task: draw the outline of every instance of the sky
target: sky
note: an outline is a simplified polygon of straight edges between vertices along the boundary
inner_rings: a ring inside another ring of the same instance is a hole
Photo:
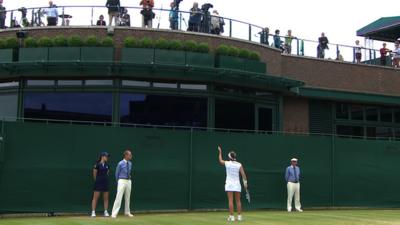
[[[363,44],[365,39],[356,36],[356,31],[366,25],[381,17],[394,16],[399,16],[400,12],[396,6],[400,2],[393,0],[387,0],[380,2],[369,0],[337,0],[333,1],[317,0],[287,0],[283,1],[251,0],[242,1],[236,0],[198,0],[199,4],[208,3],[212,3],[219,12],[221,16],[235,19],[247,22],[264,27],[269,27],[272,32],[276,29],[280,29],[283,36],[289,28],[293,31],[293,35],[297,37],[312,40],[317,40],[321,32],[325,32],[331,43],[336,43],[348,45],[354,45],[355,40],[359,38]],[[14,9],[20,7],[31,7],[44,6],[48,5],[48,0],[4,0],[4,6],[8,9]],[[89,8],[78,10],[65,10],[69,13],[75,15],[71,22],[72,25],[90,24],[91,11]],[[54,0],[55,4],[60,5],[94,5],[101,6],[105,5],[106,0]],[[233,35],[243,38],[248,38],[248,26],[233,23]],[[157,8],[168,8],[171,0],[155,0],[155,4]],[[161,27],[168,27],[168,12],[161,13]],[[183,0],[180,7],[181,10],[189,10],[194,1]],[[122,5],[129,6],[138,6],[140,1],[124,0],[120,0]],[[140,12],[130,12],[134,24],[140,25],[140,18],[133,17]],[[93,16],[97,18],[101,14],[107,14],[105,10],[95,10]],[[374,47],[379,48],[381,43],[377,42]],[[308,47],[314,50],[314,46]],[[254,40],[258,38],[253,36]]]

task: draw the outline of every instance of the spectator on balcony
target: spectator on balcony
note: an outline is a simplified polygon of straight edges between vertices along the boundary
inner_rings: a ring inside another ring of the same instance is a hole
[[[225,24],[225,23],[222,17],[221,18],[217,10],[213,10],[213,12],[211,18],[211,33],[214,34],[219,35],[224,32],[223,27]]]
[[[356,40],[355,44],[357,45],[354,48],[355,57],[356,63],[361,63],[362,55],[362,48],[364,48],[360,45],[360,41],[358,40]]]
[[[3,2],[1,0],[0,5],[0,29],[5,29],[5,22],[7,13],[6,9],[3,5]]]
[[[49,1],[49,8],[47,8],[45,12],[47,16],[47,25],[50,26],[56,26],[58,22],[58,11],[57,6],[52,2],[54,1]]]
[[[393,52],[393,65],[395,68],[399,68],[400,66],[400,41],[396,41],[395,44],[395,48]]]
[[[153,9],[154,5],[154,0],[141,0],[140,4],[142,7],[143,8],[141,12],[142,16],[142,27],[145,28],[152,28],[153,23],[152,25],[153,20],[155,17],[155,15],[152,9]]]
[[[106,26],[106,22],[104,20],[104,16],[102,15],[100,15],[99,19],[96,24],[98,26]]]
[[[280,34],[280,30],[276,30],[275,33],[275,35],[273,37],[274,43],[274,47],[281,50],[283,52],[284,50],[283,45],[282,47],[283,41],[281,39]]]
[[[290,30],[288,30],[288,32],[285,38],[284,48],[284,52],[288,54],[291,54],[292,50],[292,43],[293,39],[296,39],[296,37],[292,36],[292,31]]]
[[[106,7],[108,8],[109,20],[109,26],[112,26],[112,22],[114,18],[115,27],[116,26],[118,25],[118,18],[120,11],[120,1],[118,0],[107,0]]]
[[[328,43],[329,45],[329,41],[327,37],[326,38],[324,31],[322,34],[321,32],[321,36],[318,40],[319,44],[317,48],[317,57],[320,58],[325,58],[325,50],[328,50],[329,48]]]
[[[258,33],[260,36],[260,43],[265,45],[269,45],[269,29],[268,27],[264,27],[266,28],[262,29],[262,31]]]
[[[130,20],[131,22],[130,15],[129,16],[128,11],[125,7],[122,11],[121,15],[120,16],[120,24],[118,25],[123,26],[130,27],[131,25]]]
[[[188,31],[199,32],[200,30],[201,21],[202,17],[202,12],[200,8],[199,9],[199,4],[196,2],[195,2],[190,10],[189,26]]]
[[[381,54],[380,61],[382,66],[387,66],[387,58],[389,52],[390,54],[391,50],[386,47],[388,45],[385,43],[383,43],[383,47],[380,50],[380,56]]]
[[[177,6],[175,2],[171,2],[171,5],[170,3],[171,10],[169,16],[170,28],[173,30],[178,30],[178,18],[179,18],[178,14],[178,10]]]

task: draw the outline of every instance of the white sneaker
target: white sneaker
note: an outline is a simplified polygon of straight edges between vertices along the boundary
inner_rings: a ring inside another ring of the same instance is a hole
[[[112,219],[116,219],[118,217],[116,216],[111,216]]]
[[[242,221],[243,220],[242,215],[238,215],[237,217],[237,221]]]
[[[104,217],[109,217],[110,216],[107,210],[105,210],[104,213]]]
[[[303,210],[301,209],[296,209],[297,212],[303,212]]]
[[[230,215],[227,220],[229,222],[234,222],[235,221],[235,217],[232,215]]]
[[[287,212],[291,212],[293,210],[291,209],[287,209]]]
[[[92,211],[91,216],[92,218],[96,217],[96,215],[95,211]]]
[[[135,216],[130,213],[125,213],[125,216],[129,217],[133,217]]]

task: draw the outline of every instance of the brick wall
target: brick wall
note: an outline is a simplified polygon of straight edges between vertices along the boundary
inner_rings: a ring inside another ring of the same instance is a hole
[[[283,132],[309,133],[309,106],[308,99],[304,98],[296,97],[287,97],[285,96],[283,100]]]

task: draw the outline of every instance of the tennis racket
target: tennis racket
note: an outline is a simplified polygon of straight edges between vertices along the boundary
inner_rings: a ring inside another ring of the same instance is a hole
[[[247,188],[246,191],[246,198],[249,204],[251,203],[251,199],[250,192]]]

